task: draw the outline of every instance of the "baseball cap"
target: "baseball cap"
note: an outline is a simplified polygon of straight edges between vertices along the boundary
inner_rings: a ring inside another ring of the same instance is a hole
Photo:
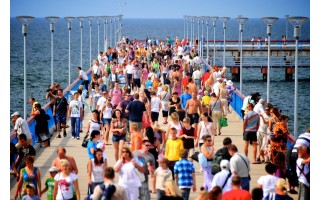
[[[25,186],[28,188],[32,188],[35,189],[36,188],[34,184],[30,183],[29,184]]]
[[[17,112],[15,112],[10,116],[12,117],[18,115],[20,116],[20,113],[16,111]]]
[[[148,89],[151,89],[153,87],[149,86]]]
[[[49,172],[58,172],[58,169],[57,168],[53,166],[53,168],[52,166],[49,170]]]
[[[220,165],[221,168],[225,168],[229,169],[230,168],[230,164],[228,160],[224,159],[225,160],[221,160]]]

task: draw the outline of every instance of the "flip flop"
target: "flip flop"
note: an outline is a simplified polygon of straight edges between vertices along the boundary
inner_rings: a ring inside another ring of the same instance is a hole
[[[251,164],[261,164],[261,162],[257,161],[256,161]]]

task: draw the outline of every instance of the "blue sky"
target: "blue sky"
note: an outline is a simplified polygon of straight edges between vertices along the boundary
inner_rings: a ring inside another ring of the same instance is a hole
[[[10,0],[10,16],[13,17],[20,15],[30,15],[36,17],[42,17],[55,15],[60,17],[71,16],[87,16],[118,15],[120,12],[120,5],[121,5],[124,18],[182,18],[183,15],[206,16],[226,16],[234,18],[240,15],[251,18],[259,18],[267,16],[272,16],[282,18],[287,14],[291,16],[303,16],[310,17],[310,0],[245,0],[193,0],[118,0],[49,0]]]

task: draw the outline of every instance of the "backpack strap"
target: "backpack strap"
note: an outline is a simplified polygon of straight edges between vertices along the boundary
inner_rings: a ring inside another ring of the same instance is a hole
[[[223,189],[225,186],[229,178],[231,177],[232,173],[230,171],[224,183],[221,188],[223,191]]]

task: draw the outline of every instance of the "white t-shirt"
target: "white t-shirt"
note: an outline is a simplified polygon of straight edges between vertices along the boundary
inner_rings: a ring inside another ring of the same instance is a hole
[[[92,68],[93,73],[99,75],[100,74],[99,71],[99,66],[95,65],[93,65]]]
[[[231,182],[232,178],[232,174],[229,178],[228,177],[228,176],[230,172],[228,171],[230,170],[224,169],[214,175],[214,177],[212,181],[211,187],[213,187],[210,189],[211,191],[214,186],[219,186],[221,188],[225,182],[227,178],[229,179],[227,181],[223,189],[222,190],[223,195],[224,193],[229,191],[232,190]]]
[[[106,102],[107,101],[105,97],[101,96],[98,101],[97,104],[98,107],[99,105],[98,110],[99,112],[102,108],[102,107]]]
[[[127,162],[129,163],[123,163],[121,166],[119,173],[119,185],[125,187],[123,188],[128,188],[132,187],[136,188],[141,186],[141,183],[139,178],[136,172],[135,171],[135,167],[132,162]],[[139,159],[134,158],[137,164],[141,167],[143,167],[143,163],[138,160]],[[115,165],[122,161],[118,160],[116,164]]]
[[[88,77],[86,73],[82,70],[80,70],[79,73],[79,75],[81,75],[83,80],[88,80]]]
[[[244,110],[245,111],[247,107],[248,103],[251,98],[251,96],[248,96],[244,98],[243,102],[243,106],[242,106],[241,110]]]
[[[264,109],[262,104],[260,103],[258,103],[254,106],[253,111],[254,111],[259,114],[263,114],[264,113]]]
[[[100,131],[100,129],[102,122],[95,122],[92,120],[87,121],[91,124],[90,125],[89,133],[90,135],[93,130],[97,130]]]
[[[302,164],[303,158],[298,158],[296,162],[297,168],[296,166],[296,170],[299,182],[300,182],[309,187],[309,184],[305,176],[310,170],[310,165],[308,164],[304,164],[304,171],[303,169],[304,174],[302,173],[301,173],[300,169],[302,169]]]
[[[68,177],[62,177],[62,174],[60,173],[55,175],[54,180],[58,182],[58,192],[56,198],[58,200],[69,199],[73,198],[73,181],[77,180],[78,179],[77,175],[71,172]]]
[[[258,131],[265,133],[267,133],[268,124],[265,124],[261,116],[260,119],[260,123]],[[271,115],[269,116],[265,113],[262,114],[266,122],[267,121],[271,118]]]
[[[262,185],[263,193],[263,197],[265,198],[269,193],[274,192],[275,192],[275,187],[276,183],[279,178],[275,176],[271,175],[267,174],[269,175],[261,176],[257,181],[257,183],[260,185]]]
[[[134,69],[134,66],[132,64],[128,64],[126,67],[126,74],[132,74]]]
[[[151,100],[151,112],[159,112],[160,110],[160,102],[161,102],[159,97],[152,97]]]
[[[197,71],[194,71],[192,77],[194,80],[199,79],[200,81],[201,77],[201,72],[199,70],[195,70]]]
[[[82,103],[78,100],[72,100],[69,105],[69,106],[71,110],[70,117],[73,117],[80,118],[81,115],[80,114],[81,109],[80,111],[81,107],[82,109]]]
[[[160,167],[159,167],[155,170],[154,174],[156,178],[156,189],[164,190],[164,185],[167,180],[172,180],[172,173],[170,169],[169,168],[165,169],[163,169]]]
[[[178,125],[174,124],[172,120],[171,122],[170,120],[169,125],[171,125],[171,128],[175,128],[177,131],[176,137],[177,135],[177,138],[180,134],[180,132],[182,128],[181,122],[179,120]],[[171,139],[171,133],[169,136],[169,139]]]
[[[103,112],[103,118],[106,119],[111,119],[112,117],[112,107],[108,107],[106,106]]]
[[[221,83],[218,82],[214,83],[212,88],[215,94],[218,95],[220,86],[220,84]]]
[[[17,134],[20,135],[22,133],[24,133],[26,135],[27,139],[32,139],[30,130],[29,129],[27,121],[20,117],[16,120],[14,130],[17,130]]]
[[[200,125],[198,126],[200,129],[199,140],[200,138],[199,143],[204,143],[204,140],[203,142],[202,137],[206,135],[210,135],[210,137],[213,133],[212,132],[212,128],[213,124],[212,122],[208,122],[207,126],[206,124],[205,126],[204,121],[202,121],[198,124]]]

